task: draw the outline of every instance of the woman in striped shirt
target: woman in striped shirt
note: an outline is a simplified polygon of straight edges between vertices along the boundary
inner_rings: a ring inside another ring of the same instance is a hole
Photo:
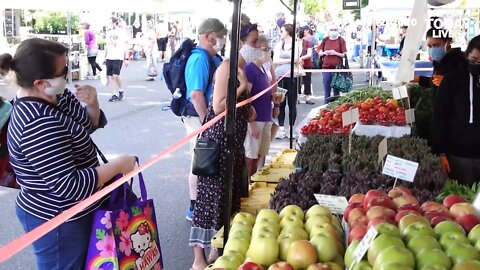
[[[0,55],[0,73],[5,74],[10,71],[14,71],[16,83],[19,87],[9,125],[7,140],[11,163],[21,189],[16,201],[17,215],[25,231],[30,231],[93,194],[118,173],[127,173],[133,169],[135,160],[133,156],[123,156],[103,165],[99,165],[90,133],[106,124],[106,119],[100,109],[95,88],[87,85],[75,85],[75,95],[65,88],[67,70],[66,54],[69,50],[60,43],[34,38],[23,41],[19,46],[13,58],[8,54]],[[88,245],[92,219],[92,213],[101,203],[97,202],[33,243],[34,252],[37,259],[37,269],[83,269]]]

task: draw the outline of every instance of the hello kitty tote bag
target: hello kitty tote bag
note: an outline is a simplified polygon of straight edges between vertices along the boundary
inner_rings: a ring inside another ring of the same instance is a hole
[[[89,246],[85,269],[90,270],[147,270],[151,269],[158,270],[163,269],[162,257],[156,221],[156,218],[153,200],[148,200],[144,180],[140,172],[139,177],[139,182],[141,197],[138,201],[128,203],[126,198],[119,200],[115,199],[116,195],[114,191],[107,209],[100,209],[95,212]]]

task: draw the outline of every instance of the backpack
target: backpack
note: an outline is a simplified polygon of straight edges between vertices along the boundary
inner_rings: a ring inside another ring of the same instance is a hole
[[[187,89],[185,79],[185,70],[188,59],[192,53],[192,50],[198,45],[188,38],[180,44],[180,47],[172,56],[169,62],[164,64],[163,69],[163,73],[165,82],[172,95],[172,99],[170,104],[170,108],[175,115],[180,116],[184,116],[189,115],[194,116],[198,116],[192,104],[188,100],[186,96],[186,91]],[[213,74],[216,68],[214,63],[212,57],[208,56],[209,66],[209,78],[207,87],[210,85],[213,79]]]
[[[8,124],[12,108],[11,104],[5,101],[0,98],[0,186],[12,188],[19,189],[20,187],[16,181],[15,175],[9,161],[9,155],[7,145],[7,136]]]

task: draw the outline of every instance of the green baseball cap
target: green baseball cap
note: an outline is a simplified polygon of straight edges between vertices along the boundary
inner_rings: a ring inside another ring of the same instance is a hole
[[[227,30],[225,26],[219,19],[213,18],[208,18],[201,23],[198,29],[198,34],[218,33],[221,33],[222,35],[226,35],[228,31]]]

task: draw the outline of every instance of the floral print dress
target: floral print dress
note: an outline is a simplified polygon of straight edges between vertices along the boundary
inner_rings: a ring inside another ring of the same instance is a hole
[[[198,177],[197,199],[195,205],[189,243],[190,246],[199,246],[203,248],[211,248],[211,240],[217,232],[223,226],[225,203],[225,194],[227,143],[225,129],[225,116],[222,119],[206,130],[201,135],[202,138],[207,137],[215,141],[220,144],[219,172],[217,176],[211,177]],[[245,155],[244,142],[247,130],[248,106],[237,107],[236,116],[234,138],[233,161],[232,198],[232,212],[240,209],[240,191],[242,175],[242,171],[245,164]],[[211,105],[207,114],[207,122],[216,116]],[[237,101],[245,100],[249,95],[244,92]]]

